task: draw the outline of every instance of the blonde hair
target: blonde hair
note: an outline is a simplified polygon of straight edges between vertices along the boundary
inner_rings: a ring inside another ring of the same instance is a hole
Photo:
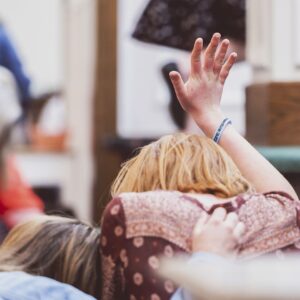
[[[101,288],[101,266],[99,246],[99,241],[100,229],[91,226],[74,219],[54,216],[40,216],[35,219],[19,225],[12,229],[0,247],[0,271],[21,271],[35,275],[46,276],[61,282],[72,285],[80,290],[99,299]]]
[[[202,136],[181,133],[173,135],[168,135],[142,148],[137,156],[124,163],[111,189],[112,197],[124,192],[141,192],[157,190],[175,190],[183,192],[196,193],[205,193],[212,194],[221,198],[227,198],[250,191],[252,188],[248,181],[244,178],[237,167],[232,160],[222,148],[208,138]]]

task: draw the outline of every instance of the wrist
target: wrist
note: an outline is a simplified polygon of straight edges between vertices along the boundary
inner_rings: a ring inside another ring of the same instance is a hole
[[[199,127],[205,134],[207,136],[211,138],[214,134],[216,130],[224,119],[225,117],[221,110],[217,109],[218,110],[214,110],[208,111],[193,117],[195,121]]]
[[[223,256],[221,257],[227,256],[227,251],[225,250],[221,247],[217,247],[210,245],[199,245],[199,247],[194,247],[193,249],[193,253],[210,253],[212,255]]]
[[[233,257],[236,253],[236,249],[234,248],[227,248],[229,249],[219,246],[221,247],[215,247],[211,246],[205,247],[202,246],[200,247],[192,249],[194,254],[201,253],[205,253],[209,254],[213,256],[217,256],[225,258]]]

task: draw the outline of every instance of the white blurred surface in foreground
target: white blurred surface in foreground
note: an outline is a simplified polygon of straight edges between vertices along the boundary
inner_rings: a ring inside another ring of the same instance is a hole
[[[195,299],[208,300],[230,300],[241,299],[254,300],[275,300],[300,299],[300,257],[295,256],[281,260],[278,258],[272,258],[262,259],[240,263],[214,263],[210,264],[206,262],[188,263],[187,259],[181,258],[164,261],[161,271],[161,274],[177,283],[195,295]]]

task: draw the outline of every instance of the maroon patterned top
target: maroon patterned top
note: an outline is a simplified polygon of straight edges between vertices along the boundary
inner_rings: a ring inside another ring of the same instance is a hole
[[[246,233],[239,254],[239,258],[244,259],[253,258],[266,253],[274,252],[282,256],[285,251],[298,251],[298,241],[300,240],[299,219],[300,204],[285,193],[275,192],[264,194],[241,195],[229,201],[215,204],[208,204],[195,194],[185,194],[178,192],[156,191],[158,192],[134,193],[123,194],[111,201],[107,206],[103,215],[102,226],[101,246],[102,250],[103,291],[101,299],[160,300],[170,299],[176,288],[172,281],[160,279],[155,270],[159,267],[161,256],[170,257],[177,253],[191,253],[191,235],[193,228],[203,211],[210,213],[217,207],[222,206],[229,212],[234,211],[238,214],[240,219],[246,226]]]

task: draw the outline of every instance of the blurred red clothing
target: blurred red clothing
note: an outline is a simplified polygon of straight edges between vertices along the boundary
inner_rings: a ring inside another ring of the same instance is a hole
[[[6,164],[6,172],[2,183],[0,187],[0,217],[5,223],[8,227],[12,227],[18,223],[26,220],[33,216],[33,215],[43,213],[44,207],[43,203],[39,197],[35,194],[31,188],[22,178],[20,173],[14,160],[10,158]]]

